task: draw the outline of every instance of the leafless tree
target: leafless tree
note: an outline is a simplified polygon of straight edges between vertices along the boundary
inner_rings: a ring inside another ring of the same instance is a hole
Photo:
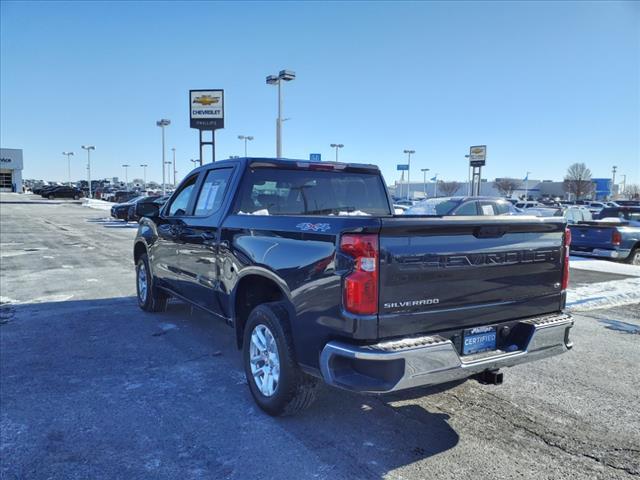
[[[513,193],[520,185],[522,181],[512,178],[499,178],[494,181],[494,186],[503,196],[510,197]]]
[[[460,187],[460,183],[455,181],[446,182],[442,180],[438,182],[438,192],[446,196],[451,196],[455,194]]]
[[[640,185],[636,184],[631,184],[626,186],[624,191],[624,195],[630,199],[635,200],[640,199]]]
[[[590,169],[583,163],[575,163],[570,166],[564,179],[564,190],[569,193],[575,195],[575,199],[579,200],[593,192],[595,187],[593,183]]]

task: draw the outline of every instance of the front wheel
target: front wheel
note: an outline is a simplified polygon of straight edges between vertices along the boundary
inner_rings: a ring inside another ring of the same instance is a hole
[[[635,248],[626,259],[627,263],[640,266],[640,248]]]
[[[296,360],[291,335],[286,322],[286,310],[280,302],[258,305],[250,314],[245,326],[243,342],[243,356],[245,373],[253,398],[261,409],[273,416],[284,416],[294,414],[310,406],[316,396],[318,380],[302,372]]]
[[[159,290],[156,286],[149,267],[149,262],[147,254],[142,254],[138,260],[136,267],[136,276],[137,298],[140,309],[150,312],[162,312],[166,311],[169,296],[167,294]]]
[[[74,200],[79,200],[80,196],[79,198],[79,194],[78,196],[77,194],[73,196]]]
[[[54,198],[54,196],[55,195],[52,194],[48,195],[48,199],[51,200],[55,199]]]

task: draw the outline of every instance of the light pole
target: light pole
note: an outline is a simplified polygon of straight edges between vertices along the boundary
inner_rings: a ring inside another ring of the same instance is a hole
[[[411,154],[415,154],[415,150],[410,150],[406,149],[405,148],[404,153],[408,155],[408,163],[407,184],[407,200],[409,200],[410,192],[410,164]]]
[[[128,167],[130,167],[130,165],[128,164],[123,164],[122,167],[124,167],[125,171],[125,188],[128,189]]]
[[[173,185],[175,189],[176,183],[176,148],[174,147],[170,150],[172,150],[173,156]]]
[[[238,135],[238,139],[243,140],[244,140],[244,156],[246,159],[247,155],[247,143],[248,141],[252,141],[254,138],[255,137],[251,136]]]
[[[81,148],[85,149],[87,152],[88,158],[87,156],[88,161],[87,166],[88,183],[89,193],[89,198],[92,198],[91,174],[90,154],[91,150],[95,150],[95,146],[91,145],[82,145]]]
[[[531,172],[527,171],[526,173],[525,180],[525,201],[529,200],[528,199],[528,177]]]
[[[194,164],[193,168],[196,168],[196,165],[199,164],[199,160],[197,159],[190,159],[190,161]]]
[[[339,149],[344,147],[344,145],[342,144],[337,144],[334,143],[330,144],[330,147],[335,148],[335,161],[338,162],[338,153]]]
[[[612,170],[612,174],[611,193],[610,199],[611,201],[614,197],[615,181],[616,172],[617,170],[617,166],[613,166]]]
[[[172,162],[170,161],[165,161],[164,164],[165,164],[165,168],[170,168],[170,167],[172,164]],[[171,176],[169,173],[168,177],[170,177],[166,180],[170,181]]]
[[[70,156],[74,156],[74,152],[62,152],[63,155],[67,156],[68,164],[68,182],[69,186],[71,186],[71,182],[70,163]]]
[[[146,190],[146,168],[149,166],[146,164],[140,164],[140,167],[143,167],[143,190],[147,191]]]
[[[166,189],[165,184],[166,184],[165,169],[165,127],[171,124],[170,120],[166,119],[162,119],[158,121],[157,120],[156,125],[161,128],[162,134],[162,181],[163,179],[162,186],[162,191],[163,197],[166,193]]]
[[[426,172],[427,172],[431,169],[427,168],[424,168],[420,170],[423,172],[423,191],[425,199],[427,197],[426,190]]]
[[[288,70],[281,70],[278,75],[270,75],[266,77],[266,83],[270,85],[277,85],[278,89],[278,112],[276,128],[276,158],[282,158],[282,141],[281,137],[282,123],[284,121],[282,118],[282,96],[281,85],[282,81],[290,82],[296,78],[295,72]]]
[[[623,179],[624,180],[621,183],[622,187],[623,188],[619,189],[619,193],[624,194],[625,194],[626,188],[626,174],[621,175],[621,176]]]

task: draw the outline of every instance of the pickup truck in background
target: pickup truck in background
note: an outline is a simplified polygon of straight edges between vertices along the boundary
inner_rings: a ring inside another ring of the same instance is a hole
[[[577,222],[576,224],[568,223],[572,234],[571,253],[575,255],[588,256],[625,261],[634,265],[640,265],[640,207],[630,206],[623,207],[606,207],[600,213],[599,220]]]
[[[392,203],[379,169],[372,165],[251,158],[240,158],[206,165],[191,171],[164,206],[146,204],[133,247],[139,307],[150,312],[164,311],[170,297],[181,299],[217,317],[234,329],[250,391],[257,404],[270,415],[292,414],[311,404],[319,382],[357,392],[382,393],[470,378],[495,385],[503,381],[499,369],[559,354],[573,347],[568,334],[574,322],[564,310],[568,280],[570,234],[562,217],[538,218],[531,216],[393,216]]]

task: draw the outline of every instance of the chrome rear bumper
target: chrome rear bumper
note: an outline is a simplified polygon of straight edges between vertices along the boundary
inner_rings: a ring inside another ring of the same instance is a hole
[[[513,366],[563,353],[572,347],[568,333],[573,324],[573,318],[567,314],[556,314],[526,319],[517,323],[525,332],[525,339],[519,349],[514,351],[499,350],[467,356],[460,356],[456,347],[451,340],[436,335],[411,337],[387,341],[372,345],[356,345],[333,340],[325,345],[320,357],[320,366],[325,382],[331,385],[355,391],[375,393],[385,393],[419,386],[438,384],[468,377],[484,371]]]

